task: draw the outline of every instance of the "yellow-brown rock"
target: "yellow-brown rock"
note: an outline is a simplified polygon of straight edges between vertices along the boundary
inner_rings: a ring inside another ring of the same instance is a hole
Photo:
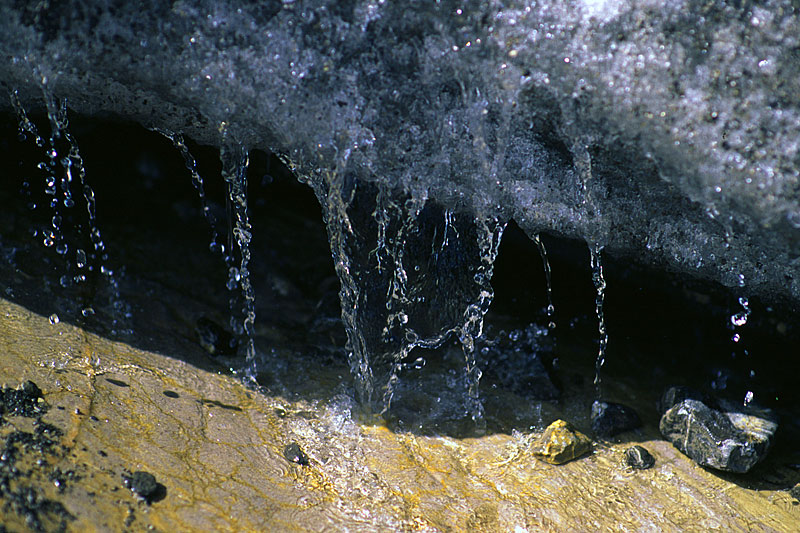
[[[563,420],[556,420],[547,427],[542,435],[534,444],[532,448],[533,455],[539,459],[552,464],[562,464],[582,456],[591,451],[592,447],[592,442],[590,438],[573,428],[570,424]]]

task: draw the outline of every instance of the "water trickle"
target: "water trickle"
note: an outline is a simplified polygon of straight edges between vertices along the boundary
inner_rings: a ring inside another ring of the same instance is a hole
[[[481,423],[482,411],[478,390],[481,371],[477,366],[474,339],[482,332],[483,318],[494,294],[489,283],[504,224],[491,217],[478,217],[444,208],[440,205],[383,183],[357,182],[340,170],[311,182],[323,210],[336,271],[339,278],[342,318],[348,338],[346,349],[359,400],[364,408],[386,413],[390,408],[403,372],[421,369],[425,364],[425,356],[411,354],[416,349],[431,350],[443,346],[448,339],[458,339],[465,359],[462,381],[467,392],[465,414]]]
[[[249,270],[251,258],[250,245],[252,238],[252,229],[248,214],[247,173],[249,162],[248,152],[241,143],[224,142],[220,151],[222,167],[222,176],[227,186],[227,201],[230,214],[229,225],[229,240],[236,244],[239,251],[240,261],[238,267],[233,265],[232,245],[225,261],[229,263],[229,275],[228,288],[239,286],[241,318],[237,313],[232,313],[231,326],[235,333],[243,335],[246,341],[241,343],[245,348],[245,362],[244,377],[252,383],[256,383],[255,321],[256,317],[255,302],[255,293]],[[232,312],[238,299],[232,298]]]
[[[553,304],[551,277],[551,269],[547,255],[546,248],[539,234],[534,234],[532,240],[534,241],[542,260],[546,283],[546,288],[547,306],[546,311],[548,319],[548,328],[553,331],[556,327],[554,315],[555,315],[555,308]]]
[[[598,352],[595,365],[596,372],[594,382],[598,399],[602,397],[601,382],[600,371],[605,362],[605,354],[608,341],[603,309],[606,284],[604,277],[602,261],[602,253],[603,247],[600,243],[595,243],[589,247],[590,251],[590,259],[592,274],[592,278],[596,291],[595,309],[598,322],[599,343]]]
[[[182,134],[169,131],[169,130],[156,128],[154,130],[170,140],[183,158],[185,167],[189,171],[192,184],[196,191],[200,200],[202,212],[211,229],[212,233],[211,241],[209,247],[212,253],[219,253],[224,256],[230,252],[220,240],[219,229],[219,222],[213,214],[208,203],[205,191],[204,181],[197,168],[196,160],[189,150],[186,144]]]

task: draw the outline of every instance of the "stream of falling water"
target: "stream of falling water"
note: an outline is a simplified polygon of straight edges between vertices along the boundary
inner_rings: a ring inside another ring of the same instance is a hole
[[[197,170],[197,162],[185,142],[183,135],[179,133],[175,133],[164,129],[157,128],[153,130],[170,140],[183,159],[185,168],[189,171],[192,184],[196,191],[200,200],[202,212],[204,217],[208,223],[212,233],[211,241],[208,248],[213,252],[221,254],[225,257],[231,257],[226,251],[225,244],[220,241],[219,226],[219,222],[212,213],[205,192],[204,180]]]
[[[595,364],[595,375],[594,382],[598,399],[602,399],[601,369],[605,362],[605,354],[608,341],[603,309],[606,284],[604,277],[602,259],[602,254],[603,246],[598,243],[589,246],[592,275],[592,279],[596,290],[595,308],[598,321],[599,343],[598,352]]]
[[[546,288],[547,306],[546,311],[548,319],[548,327],[551,331],[556,329],[555,314],[555,309],[552,296],[551,269],[547,254],[546,248],[539,234],[534,234],[532,239],[536,246],[542,260],[546,283]]]
[[[250,245],[252,238],[252,229],[248,214],[247,171],[249,164],[249,153],[241,143],[227,144],[224,139],[219,153],[222,164],[222,176],[227,185],[228,191],[227,199],[232,217],[229,221],[233,226],[229,229],[229,234],[235,242],[240,252],[240,263],[238,267],[234,265],[229,266],[228,288],[232,290],[238,285],[242,295],[241,309],[243,318],[240,322],[235,315],[231,317],[231,326],[235,334],[245,336],[245,377],[252,385],[256,383],[255,319],[255,292],[252,284],[249,267],[251,258]],[[232,299],[231,308],[236,304]]]
[[[37,168],[45,173],[45,194],[50,197],[49,207],[52,213],[49,228],[44,231],[43,244],[65,258],[72,256],[74,260],[66,259],[64,266],[64,274],[59,277],[59,284],[64,288],[83,285],[90,274],[98,270],[110,290],[109,301],[112,311],[112,334],[130,335],[132,331],[130,327],[131,308],[121,297],[117,277],[107,265],[108,255],[96,218],[96,201],[94,191],[86,179],[86,169],[76,140],[69,130],[66,99],[57,99],[48,89],[44,78],[42,84],[43,97],[52,134],[46,140],[39,134],[36,126],[28,117],[16,90],[11,92],[11,103],[18,117],[20,138],[30,135],[37,146],[44,149],[47,157]],[[76,205],[72,187],[77,183],[86,209],[86,224],[74,223],[74,239],[65,235],[63,226],[65,217]],[[81,306],[81,315],[87,318],[95,314],[93,304],[95,288],[89,297],[84,296]],[[87,236],[91,246],[88,253],[77,239]]]

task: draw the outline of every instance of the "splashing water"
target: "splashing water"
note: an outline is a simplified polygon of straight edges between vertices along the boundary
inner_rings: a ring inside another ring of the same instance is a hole
[[[602,261],[602,254],[603,246],[598,243],[595,243],[589,247],[590,251],[590,260],[592,272],[592,278],[596,291],[595,309],[598,322],[599,343],[598,352],[595,365],[595,377],[594,382],[598,399],[602,397],[601,382],[600,371],[605,362],[605,356],[608,339],[605,322],[603,309],[606,284],[604,277]]]
[[[413,350],[438,348],[451,338],[459,339],[465,359],[466,415],[480,422],[483,416],[477,387],[482,374],[475,361],[474,340],[482,331],[483,318],[493,297],[489,282],[504,224],[491,217],[477,217],[444,208],[422,196],[418,197],[383,183],[357,183],[341,170],[311,182],[323,210],[336,271],[339,278],[342,318],[348,338],[346,348],[359,400],[365,409],[387,413],[403,370],[423,368],[426,358],[412,354]]]

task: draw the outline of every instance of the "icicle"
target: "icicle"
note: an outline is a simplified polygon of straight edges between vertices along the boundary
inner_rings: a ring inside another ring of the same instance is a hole
[[[238,267],[229,265],[229,288],[234,288],[238,285],[243,300],[241,310],[244,316],[240,324],[235,316],[231,316],[231,326],[235,333],[241,332],[246,338],[245,347],[246,354],[245,365],[245,377],[252,383],[256,382],[255,315],[255,294],[249,270],[249,264],[251,259],[250,244],[252,237],[252,229],[249,219],[247,189],[247,170],[249,163],[248,152],[241,143],[230,144],[225,142],[225,129],[223,124],[223,142],[220,151],[220,157],[222,165],[222,176],[227,185],[228,192],[227,196],[232,216],[229,236],[235,241],[240,253],[240,263]]]
[[[533,240],[537,248],[542,259],[546,282],[546,290],[547,304],[546,312],[549,320],[548,327],[551,331],[555,329],[556,325],[554,316],[555,312],[555,308],[553,304],[551,278],[551,268],[548,260],[545,246],[541,239],[539,234],[533,234]]]
[[[598,399],[602,397],[601,390],[601,382],[600,371],[605,362],[605,354],[608,341],[603,309],[606,284],[603,273],[602,256],[603,246],[598,243],[594,243],[590,248],[591,265],[593,282],[597,293],[596,298],[596,315],[598,320],[599,346],[596,361],[596,373],[594,381],[597,391],[597,395]]]

